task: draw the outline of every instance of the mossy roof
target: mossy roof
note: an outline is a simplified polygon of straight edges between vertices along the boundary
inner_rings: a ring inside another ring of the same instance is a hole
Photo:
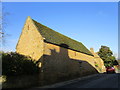
[[[38,30],[42,36],[43,37],[45,38],[45,41],[59,46],[62,44],[65,44],[69,46],[69,50],[70,49],[83,53],[90,55],[92,55],[93,57],[93,55],[82,43],[72,39],[68,37],[53,30],[49,28],[48,27],[41,24],[34,20],[33,21]]]

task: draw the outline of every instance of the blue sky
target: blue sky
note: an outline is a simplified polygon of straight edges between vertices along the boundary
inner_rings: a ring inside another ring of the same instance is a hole
[[[118,3],[116,2],[62,2],[54,3],[56,2],[44,2],[46,3],[40,2],[35,2],[37,3],[29,2],[22,2],[14,3],[10,2],[6,3],[4,1],[3,6],[3,13],[8,13],[10,14],[5,17],[5,22],[6,20],[7,24],[5,28],[6,33],[9,34],[9,35],[4,38],[6,38],[6,42],[4,46],[3,44],[3,50],[6,51],[15,51],[15,47],[19,38],[27,16],[30,16],[35,20],[49,27],[54,30],[63,34],[71,38],[83,43],[88,49],[92,47],[93,47],[96,52],[98,51],[102,44],[103,45],[108,46],[114,53],[116,56],[118,53]]]

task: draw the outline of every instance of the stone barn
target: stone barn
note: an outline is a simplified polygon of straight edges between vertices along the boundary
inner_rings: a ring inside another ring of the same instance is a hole
[[[28,56],[29,56],[39,62],[40,72],[40,73],[45,80],[52,81],[54,82],[58,80],[59,79],[67,78],[71,78],[78,77],[90,74],[98,73],[102,73],[105,72],[105,69],[103,61],[94,51],[93,49],[89,50],[85,47],[82,43],[72,39],[53,30],[43,25],[32,19],[28,16],[28,17],[24,25],[23,29],[16,47],[16,52],[23,55]]]

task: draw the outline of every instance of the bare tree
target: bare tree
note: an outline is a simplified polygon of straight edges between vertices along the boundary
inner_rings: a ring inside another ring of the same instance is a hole
[[[6,17],[10,14],[7,12],[5,12],[3,6],[2,8],[2,4],[0,4],[0,43],[4,44],[5,42],[5,38],[7,35],[5,28],[6,28],[7,24]]]
[[[0,40],[1,42],[3,32],[2,31],[2,19],[3,21],[2,12],[2,4],[0,2]]]

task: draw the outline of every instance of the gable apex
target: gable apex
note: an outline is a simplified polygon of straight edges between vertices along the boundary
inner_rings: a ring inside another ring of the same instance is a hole
[[[32,20],[30,16],[28,16],[27,19],[31,19]]]
[[[26,23],[28,21],[32,21],[32,19],[29,15],[26,20]]]

